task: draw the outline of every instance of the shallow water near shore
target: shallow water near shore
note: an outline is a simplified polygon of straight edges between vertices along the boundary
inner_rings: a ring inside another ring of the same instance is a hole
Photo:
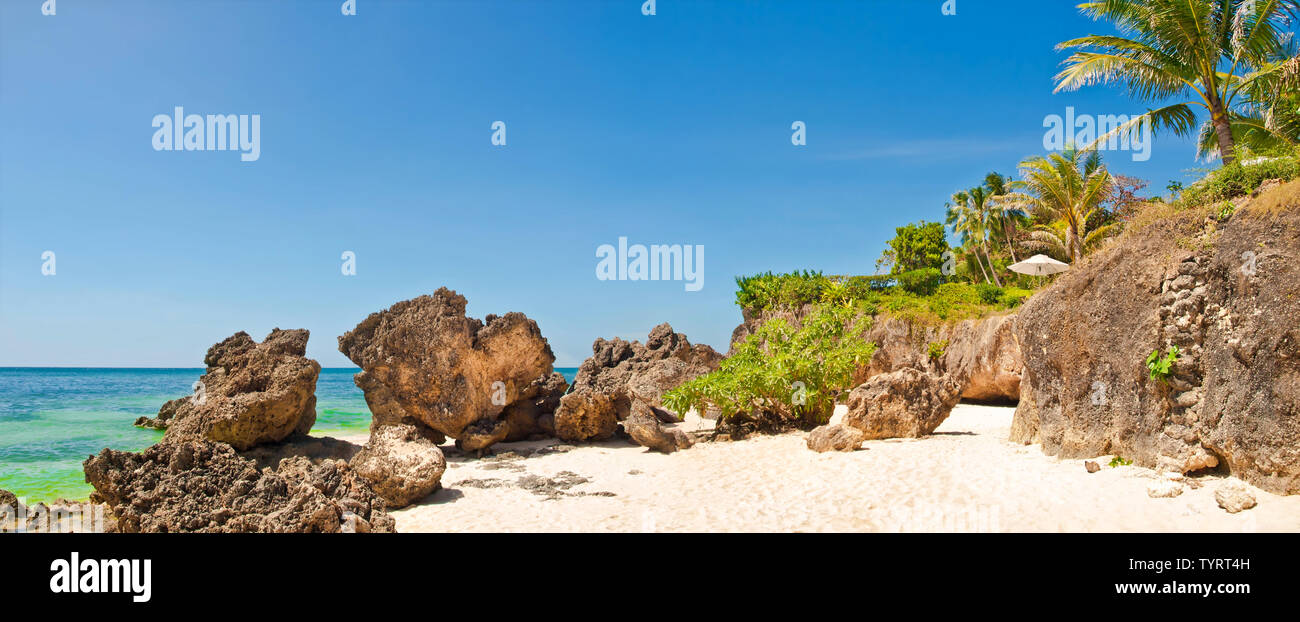
[[[85,500],[94,489],[83,480],[82,461],[105,448],[138,452],[162,439],[163,433],[134,427],[137,417],[155,415],[163,402],[192,393],[193,383],[204,373],[204,369],[80,368],[0,368],[0,489],[9,490],[30,502],[60,499]],[[327,368],[322,370],[317,383],[317,421],[311,433],[315,436],[354,436],[367,434],[371,416],[362,393],[351,380],[357,368]],[[577,372],[576,368],[557,368],[571,382]]]

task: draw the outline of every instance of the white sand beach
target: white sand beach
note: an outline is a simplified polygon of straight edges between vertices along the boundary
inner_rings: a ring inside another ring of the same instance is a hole
[[[703,443],[669,456],[621,441],[567,447],[556,441],[500,444],[495,455],[482,460],[450,455],[442,489],[416,505],[393,512],[399,532],[693,532],[716,531],[773,532],[859,531],[864,532],[1259,532],[1300,530],[1300,496],[1283,497],[1249,487],[1259,506],[1234,515],[1218,507],[1213,491],[1231,478],[1212,476],[1189,478],[1183,494],[1173,498],[1149,498],[1145,488],[1158,475],[1152,470],[1130,466],[1108,467],[1109,457],[1099,457],[1101,472],[1088,474],[1081,460],[1061,460],[1043,455],[1040,448],[1007,441],[1013,408],[960,404],[930,438],[868,441],[853,453],[816,453],[806,448],[803,434],[755,437],[741,441]]]

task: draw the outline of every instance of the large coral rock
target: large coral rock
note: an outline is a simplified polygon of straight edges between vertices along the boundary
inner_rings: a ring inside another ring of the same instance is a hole
[[[517,402],[536,403],[552,380],[554,355],[535,322],[520,313],[487,316],[484,321],[465,317],[466,299],[445,287],[431,295],[400,302],[387,309],[371,315],[339,339],[339,350],[363,370],[355,376],[355,383],[363,390],[377,426],[409,424],[432,429],[461,441],[464,449],[480,449],[512,435],[505,411]]]
[[[1128,232],[1112,246],[1088,257],[1027,302],[1020,313],[1018,333],[1027,365],[1024,396],[1013,421],[1012,440],[1041,443],[1044,453],[1073,459],[1118,453],[1142,466],[1184,473],[1225,464],[1233,474],[1265,490],[1285,494],[1300,494],[1300,296],[1300,182],[1293,182],[1243,202],[1227,222],[1206,221],[1202,211],[1190,210]],[[1144,361],[1152,351],[1166,352],[1174,345],[1182,352],[1166,382],[1150,379]]]
[[[578,389],[562,397],[560,405],[554,416],[554,425],[556,436],[562,440],[575,441],[605,440],[614,436],[618,426],[616,401],[612,395],[589,389]]]
[[[636,401],[632,403],[631,414],[623,422],[623,426],[629,437],[638,444],[662,453],[672,453],[676,450],[690,448],[693,444],[693,440],[682,430],[675,428],[666,428],[648,406],[642,402]]]
[[[370,481],[374,489],[385,501],[388,508],[395,509],[407,506],[426,497],[439,488],[441,478],[446,469],[446,462],[441,449],[411,425],[384,426],[373,431],[367,444],[349,463],[353,470]]]
[[[573,385],[573,392],[588,391],[607,396],[613,405],[613,411],[601,415],[601,420],[608,420],[610,413],[615,421],[622,421],[630,415],[633,401],[649,406],[662,421],[672,421],[674,416],[661,408],[662,394],[689,380],[717,369],[722,357],[708,345],[692,345],[685,335],[674,332],[669,324],[663,323],[652,329],[645,344],[615,338],[610,340],[598,339],[593,343],[593,355],[581,364]],[[557,431],[562,418],[575,419],[565,411],[568,404],[580,405],[585,409],[602,406],[604,402],[586,398],[563,401],[555,416]]]
[[[277,469],[257,469],[253,460],[239,456],[229,444],[200,440],[161,442],[137,454],[107,449],[83,463],[87,482],[95,487],[91,502],[108,504],[122,532],[393,532],[394,520],[384,512],[384,502],[371,490],[370,483],[340,461],[326,460],[316,465],[304,456],[283,460]]]
[[[960,384],[950,377],[941,377],[912,368],[907,368],[876,376],[853,390],[849,395],[848,410],[843,419],[843,425],[859,429],[866,440],[902,437],[917,438],[930,434],[945,420],[960,399]]]
[[[208,372],[200,378],[201,388],[195,395],[167,402],[160,411],[160,419],[166,416],[167,440],[204,439],[227,443],[240,450],[249,449],[259,444],[281,441],[294,434],[306,434],[314,424],[316,416],[314,391],[320,368],[318,362],[304,357],[309,331],[274,329],[260,345],[242,331],[211,347],[204,360]]]

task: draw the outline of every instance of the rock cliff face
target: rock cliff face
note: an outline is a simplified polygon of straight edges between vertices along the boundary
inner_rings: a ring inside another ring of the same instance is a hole
[[[83,464],[87,479],[95,488],[91,501],[109,505],[121,532],[393,532],[394,520],[384,512],[384,502],[373,492],[369,482],[352,471],[345,462],[325,460],[315,465],[305,457],[286,459],[275,469],[257,469],[255,461],[239,456],[230,445],[205,440],[163,441],[138,454],[106,449]]]
[[[1024,366],[1016,333],[1017,317],[1014,313],[938,326],[923,326],[894,318],[878,316],[865,338],[877,344],[878,349],[869,366],[858,374],[855,380],[859,385],[877,375],[912,368],[950,376],[961,385],[961,399],[998,403],[1016,403],[1020,397],[1021,374]],[[806,308],[799,310],[779,310],[760,313],[744,312],[745,322],[734,330],[732,340],[733,345],[751,334],[763,322],[779,316],[796,325],[811,310]],[[930,343],[943,345],[943,355],[937,361],[930,357]]]
[[[315,387],[320,368],[317,362],[305,357],[305,348],[310,333],[306,330],[286,330],[274,329],[260,345],[242,331],[211,347],[204,360],[208,372],[199,379],[200,387],[195,395],[166,402],[156,420],[137,421],[137,425],[167,428],[167,440],[194,440],[203,439],[228,443],[237,449],[246,450],[259,444],[281,441],[294,434],[306,434],[315,423]]]
[[[487,316],[484,321],[465,317],[466,298],[442,287],[435,294],[400,302],[363,320],[357,327],[339,338],[339,350],[361,368],[354,381],[363,390],[374,417],[373,428],[403,423],[456,438],[464,450],[479,450],[502,440],[546,428],[536,407],[554,401],[563,392],[562,379],[557,383],[553,376],[554,355],[535,322],[520,313]]]
[[[613,435],[618,423],[628,418],[636,401],[643,404],[664,421],[675,421],[675,417],[661,408],[661,395],[682,383],[716,369],[723,357],[707,345],[692,345],[685,335],[674,332],[669,324],[663,323],[652,329],[645,344],[635,341],[597,339],[593,344],[593,356],[583,362],[575,378],[572,392],[564,396],[554,417],[554,425],[557,435],[564,440],[578,441],[608,438]]]
[[[1017,330],[1027,367],[1012,432],[1013,441],[1042,443],[1044,452],[1068,458],[1118,454],[1144,466],[1183,473],[1221,465],[1260,488],[1284,494],[1300,493],[1300,199],[1300,182],[1271,190],[1241,207],[1225,224],[1204,220],[1201,212],[1186,212],[1126,234],[1119,242],[1087,259],[1023,306]],[[1152,351],[1168,352],[1174,345],[1181,353],[1167,381],[1150,379],[1145,361]]]

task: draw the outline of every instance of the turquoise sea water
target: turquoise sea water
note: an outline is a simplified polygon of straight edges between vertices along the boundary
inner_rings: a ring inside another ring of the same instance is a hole
[[[132,424],[138,416],[153,416],[165,401],[189,394],[203,369],[41,368],[0,368],[0,489],[7,489],[29,502],[87,498],[93,489],[85,483],[81,465],[86,458],[106,447],[121,450],[138,451],[160,440],[162,432],[137,428]],[[317,420],[311,434],[321,436],[366,432],[371,416],[360,390],[351,382],[356,369],[323,368],[317,383]],[[573,368],[557,368],[571,383],[577,370]]]

